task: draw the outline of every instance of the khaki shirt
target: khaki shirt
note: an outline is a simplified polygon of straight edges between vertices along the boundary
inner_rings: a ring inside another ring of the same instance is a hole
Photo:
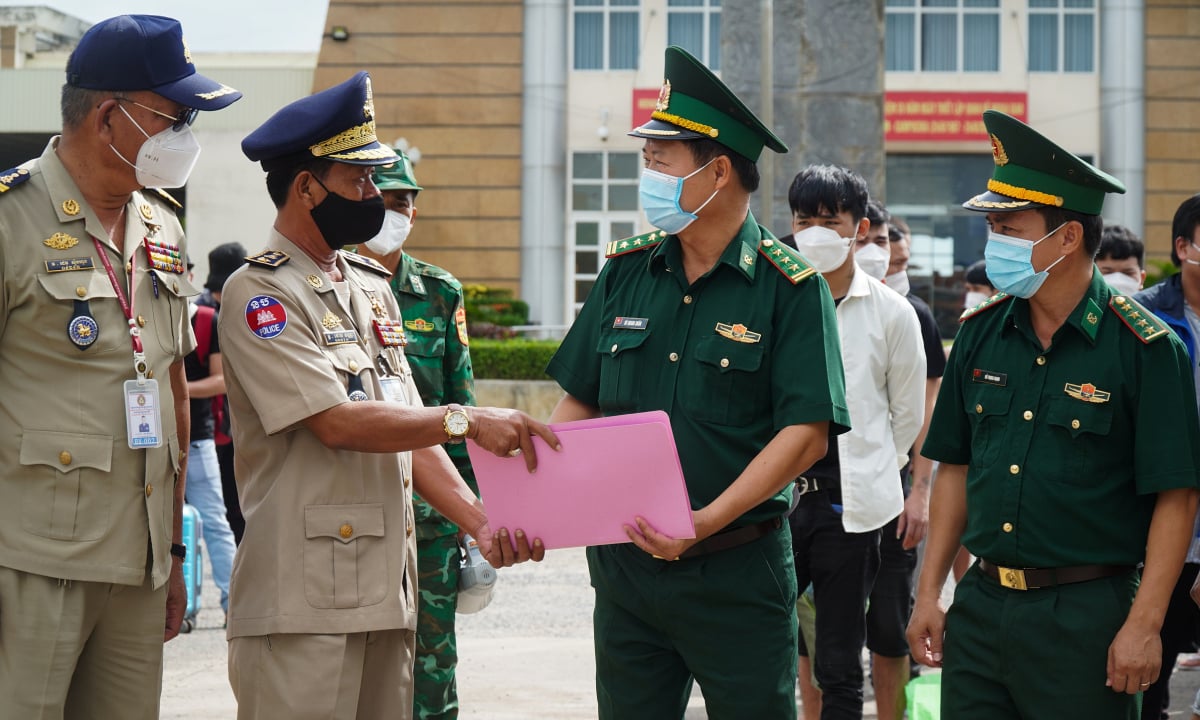
[[[150,268],[143,239],[175,246],[183,254],[183,233],[171,207],[154,193],[134,192],[127,206],[123,254],[107,241],[109,237],[55,153],[56,137],[39,158],[0,178],[0,313],[0,497],[0,565],[25,572],[76,580],[138,585],[144,581],[150,551],[153,586],[161,586],[169,578],[174,486],[180,455],[168,367],[194,349],[185,298],[196,292],[182,273]],[[133,300],[149,370],[159,386],[164,444],[156,449],[129,449],[122,382],[136,378],[128,323],[91,237],[101,238],[119,282],[127,284],[129,263],[134,261]],[[82,350],[69,340],[68,327],[79,303],[86,303],[99,331],[94,343]]]
[[[277,232],[272,232],[269,249],[232,275],[223,290],[219,325],[228,397],[232,415],[237,481],[246,530],[233,565],[228,623],[228,638],[277,633],[353,633],[384,629],[415,629],[416,570],[411,503],[411,455],[407,453],[366,453],[329,449],[302,424],[305,419],[347,401],[352,378],[358,377],[368,400],[386,400],[376,359],[383,357],[400,381],[400,403],[419,406],[420,400],[401,347],[383,348],[371,321],[380,315],[397,323],[401,317],[387,282],[387,270],[366,270],[345,253],[339,253],[338,265],[346,280],[347,303],[311,258]]]

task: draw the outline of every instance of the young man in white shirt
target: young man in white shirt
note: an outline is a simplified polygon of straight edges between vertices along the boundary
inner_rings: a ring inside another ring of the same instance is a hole
[[[852,428],[848,434],[830,438],[828,454],[797,480],[800,500],[791,518],[798,588],[813,584],[816,619],[816,648],[812,648],[815,677],[822,691],[822,720],[862,718],[863,675],[860,657],[866,634],[865,609],[879,566],[879,530],[902,512],[904,501],[898,475],[919,432],[923,418],[926,359],[916,314],[905,299],[856,265],[853,246],[866,237],[868,191],[862,177],[847,168],[809,165],[794,180],[789,191],[795,246],[824,277],[835,300]]]

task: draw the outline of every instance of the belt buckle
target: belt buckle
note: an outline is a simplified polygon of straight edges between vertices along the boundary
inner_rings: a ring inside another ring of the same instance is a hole
[[[998,578],[1001,585],[1007,588],[1024,591],[1027,587],[1024,571],[1018,568],[1009,568],[997,566],[998,574]]]
[[[797,481],[799,488],[799,494],[802,495],[818,490],[818,483],[816,479],[810,479],[801,475]]]

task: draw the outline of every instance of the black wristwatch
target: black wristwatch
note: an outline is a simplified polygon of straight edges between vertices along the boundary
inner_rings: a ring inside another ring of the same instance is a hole
[[[187,552],[187,546],[183,544],[173,543],[172,542],[170,550],[171,555],[180,559],[181,560],[186,560]]]

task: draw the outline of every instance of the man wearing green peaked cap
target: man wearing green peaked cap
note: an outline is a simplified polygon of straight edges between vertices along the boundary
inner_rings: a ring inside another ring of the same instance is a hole
[[[656,410],[668,412],[693,510],[696,538],[668,538],[640,518],[625,529],[632,543],[588,548],[588,561],[596,598],[594,621],[599,718],[625,720],[682,718],[694,680],[700,683],[710,719],[796,718],[796,581],[786,521],[794,479],[825,453],[829,429],[843,433],[849,425],[833,302],[823,278],[795,252],[779,243],[749,213],[749,199],[760,181],[755,163],[764,146],[783,153],[787,148],[704,66],[678,47],[666,50],[666,76],[653,118],[629,134],[644,139],[640,198],[653,231],[609,244],[607,261],[577,319],[547,369],[566,392],[551,419],[561,421]]]
[[[985,252],[989,277],[1001,292],[965,313],[946,371],[923,454],[941,463],[932,498],[930,535],[907,637],[916,659],[943,668],[942,719],[1047,718],[1133,719],[1138,716],[1139,694],[1160,675],[1160,626],[1184,559],[1197,502],[1200,442],[1190,361],[1180,340],[1153,314],[1107,285],[1092,262],[1101,240],[1103,195],[1125,190],[1120,183],[1009,116],[991,111],[984,113],[996,168],[986,190],[963,206],[986,214],[990,234]],[[948,614],[940,611],[937,600],[960,541],[979,560],[961,580]]]

